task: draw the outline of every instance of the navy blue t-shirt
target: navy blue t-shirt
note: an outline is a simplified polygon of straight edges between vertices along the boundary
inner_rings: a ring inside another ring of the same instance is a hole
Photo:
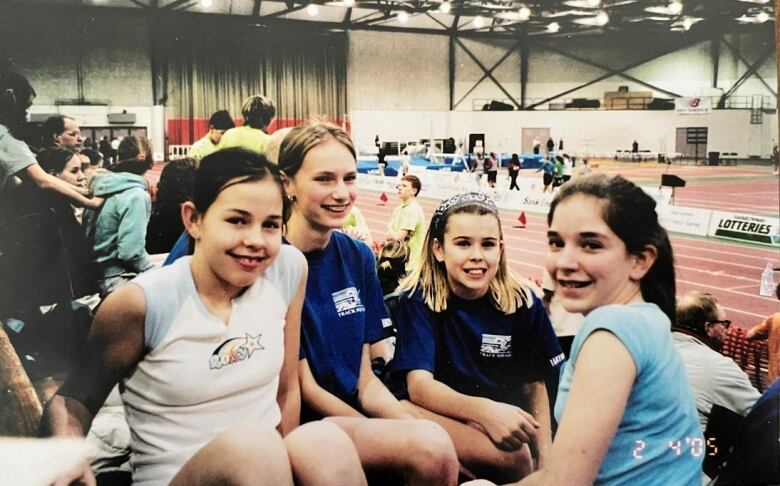
[[[301,359],[306,359],[318,385],[353,406],[357,403],[357,388],[363,344],[376,342],[392,335],[392,326],[385,307],[376,270],[375,258],[368,246],[336,230],[331,237],[326,249],[304,253],[310,267],[301,321]]]
[[[417,369],[431,371],[435,379],[466,395],[484,397],[522,407],[526,406],[521,388],[524,383],[546,380],[551,377],[554,369],[563,359],[563,354],[542,302],[534,295],[532,308],[521,307],[513,315],[506,315],[495,306],[489,293],[479,299],[465,300],[451,294],[445,312],[435,313],[423,301],[422,294],[418,290],[410,299],[408,293],[399,297],[394,318],[398,334],[393,369],[400,374]]]

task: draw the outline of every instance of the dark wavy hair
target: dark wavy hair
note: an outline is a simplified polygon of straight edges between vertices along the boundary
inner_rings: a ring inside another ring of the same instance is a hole
[[[283,203],[283,214],[288,215],[288,201],[286,197],[279,169],[268,161],[264,155],[242,148],[235,147],[219,150],[203,158],[200,163],[195,173],[193,195],[192,200],[198,212],[204,214],[224,189],[236,184],[262,180],[270,176],[279,190],[279,195]]]
[[[75,152],[67,148],[53,147],[48,147],[41,150],[36,157],[38,163],[45,172],[56,175],[62,172],[67,164],[74,156]]]
[[[644,301],[656,304],[675,324],[676,285],[673,252],[667,232],[660,224],[655,210],[656,202],[642,189],[621,176],[608,177],[602,174],[596,174],[571,181],[561,187],[551,204],[547,219],[550,226],[557,206],[563,201],[578,194],[591,196],[604,201],[603,218],[607,225],[625,244],[629,254],[640,254],[647,245],[653,245],[657,250],[656,260],[640,282],[640,288]]]

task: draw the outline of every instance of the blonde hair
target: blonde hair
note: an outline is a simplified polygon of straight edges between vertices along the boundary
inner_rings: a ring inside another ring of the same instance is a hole
[[[287,177],[293,178],[301,167],[307,153],[319,144],[329,139],[333,139],[345,146],[350,152],[352,156],[356,161],[356,153],[354,145],[348,134],[342,129],[334,125],[317,121],[312,121],[292,128],[283,139],[279,150],[278,161],[279,168],[283,171]]]
[[[390,240],[384,244],[380,253],[378,267],[381,270],[390,270],[392,266],[390,260],[401,259],[405,262],[408,260],[408,247],[404,242],[397,240]]]
[[[485,204],[469,201],[459,204],[452,204],[440,215],[436,224],[432,223],[429,227],[425,237],[419,266],[399,284],[399,291],[408,292],[410,296],[419,288],[427,306],[434,312],[442,312],[446,310],[451,291],[449,286],[445,264],[436,260],[433,250],[434,239],[443,245],[448,220],[453,214],[493,215],[498,223],[500,238],[503,242],[503,234],[497,210]],[[489,292],[495,306],[505,314],[512,314],[524,306],[530,309],[533,304],[533,294],[531,282],[524,278],[517,277],[508,267],[505,253],[502,250],[498,264],[498,271],[489,284]],[[450,202],[445,201],[442,206]]]
[[[271,134],[265,150],[266,159],[271,163],[278,165],[279,155],[282,141],[292,129],[291,127],[287,127],[278,129]]]

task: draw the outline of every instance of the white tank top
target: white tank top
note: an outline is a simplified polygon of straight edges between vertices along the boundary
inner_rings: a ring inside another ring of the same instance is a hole
[[[207,443],[229,428],[244,421],[254,420],[269,428],[277,427],[281,416],[276,400],[280,372],[284,355],[284,330],[287,308],[296,292],[306,260],[299,250],[284,244],[274,263],[256,282],[234,301],[229,324],[225,324],[207,311],[196,291],[190,268],[191,257],[180,258],[173,265],[142,274],[132,282],[142,288],[146,297],[145,340],[146,354],[120,386],[131,435],[133,481],[135,485],[167,484],[190,457]]]

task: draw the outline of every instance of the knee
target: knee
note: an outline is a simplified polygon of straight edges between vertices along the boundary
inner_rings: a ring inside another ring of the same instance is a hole
[[[437,484],[454,484],[457,479],[458,471],[458,461],[454,446],[449,436],[441,426],[429,420],[414,420],[407,438],[410,444],[409,451],[410,467],[416,475],[422,478],[436,479]]]
[[[354,446],[351,439],[344,430],[333,422],[325,421],[317,421],[308,423],[297,428],[288,435],[285,439],[288,448],[292,448],[298,451],[307,450],[316,451],[320,456],[325,455],[339,456],[344,451],[354,451]]]
[[[518,481],[533,472],[533,460],[531,456],[529,447],[524,444],[520,449],[512,452],[499,452],[498,462],[492,464],[493,473],[491,475],[496,480],[500,482],[513,482]]]
[[[279,433],[274,429],[270,429],[255,423],[248,423],[230,429],[219,436],[212,442],[211,449],[216,449],[225,457],[230,457],[239,462],[246,462],[261,468],[275,469],[277,464],[289,465],[284,443]]]

